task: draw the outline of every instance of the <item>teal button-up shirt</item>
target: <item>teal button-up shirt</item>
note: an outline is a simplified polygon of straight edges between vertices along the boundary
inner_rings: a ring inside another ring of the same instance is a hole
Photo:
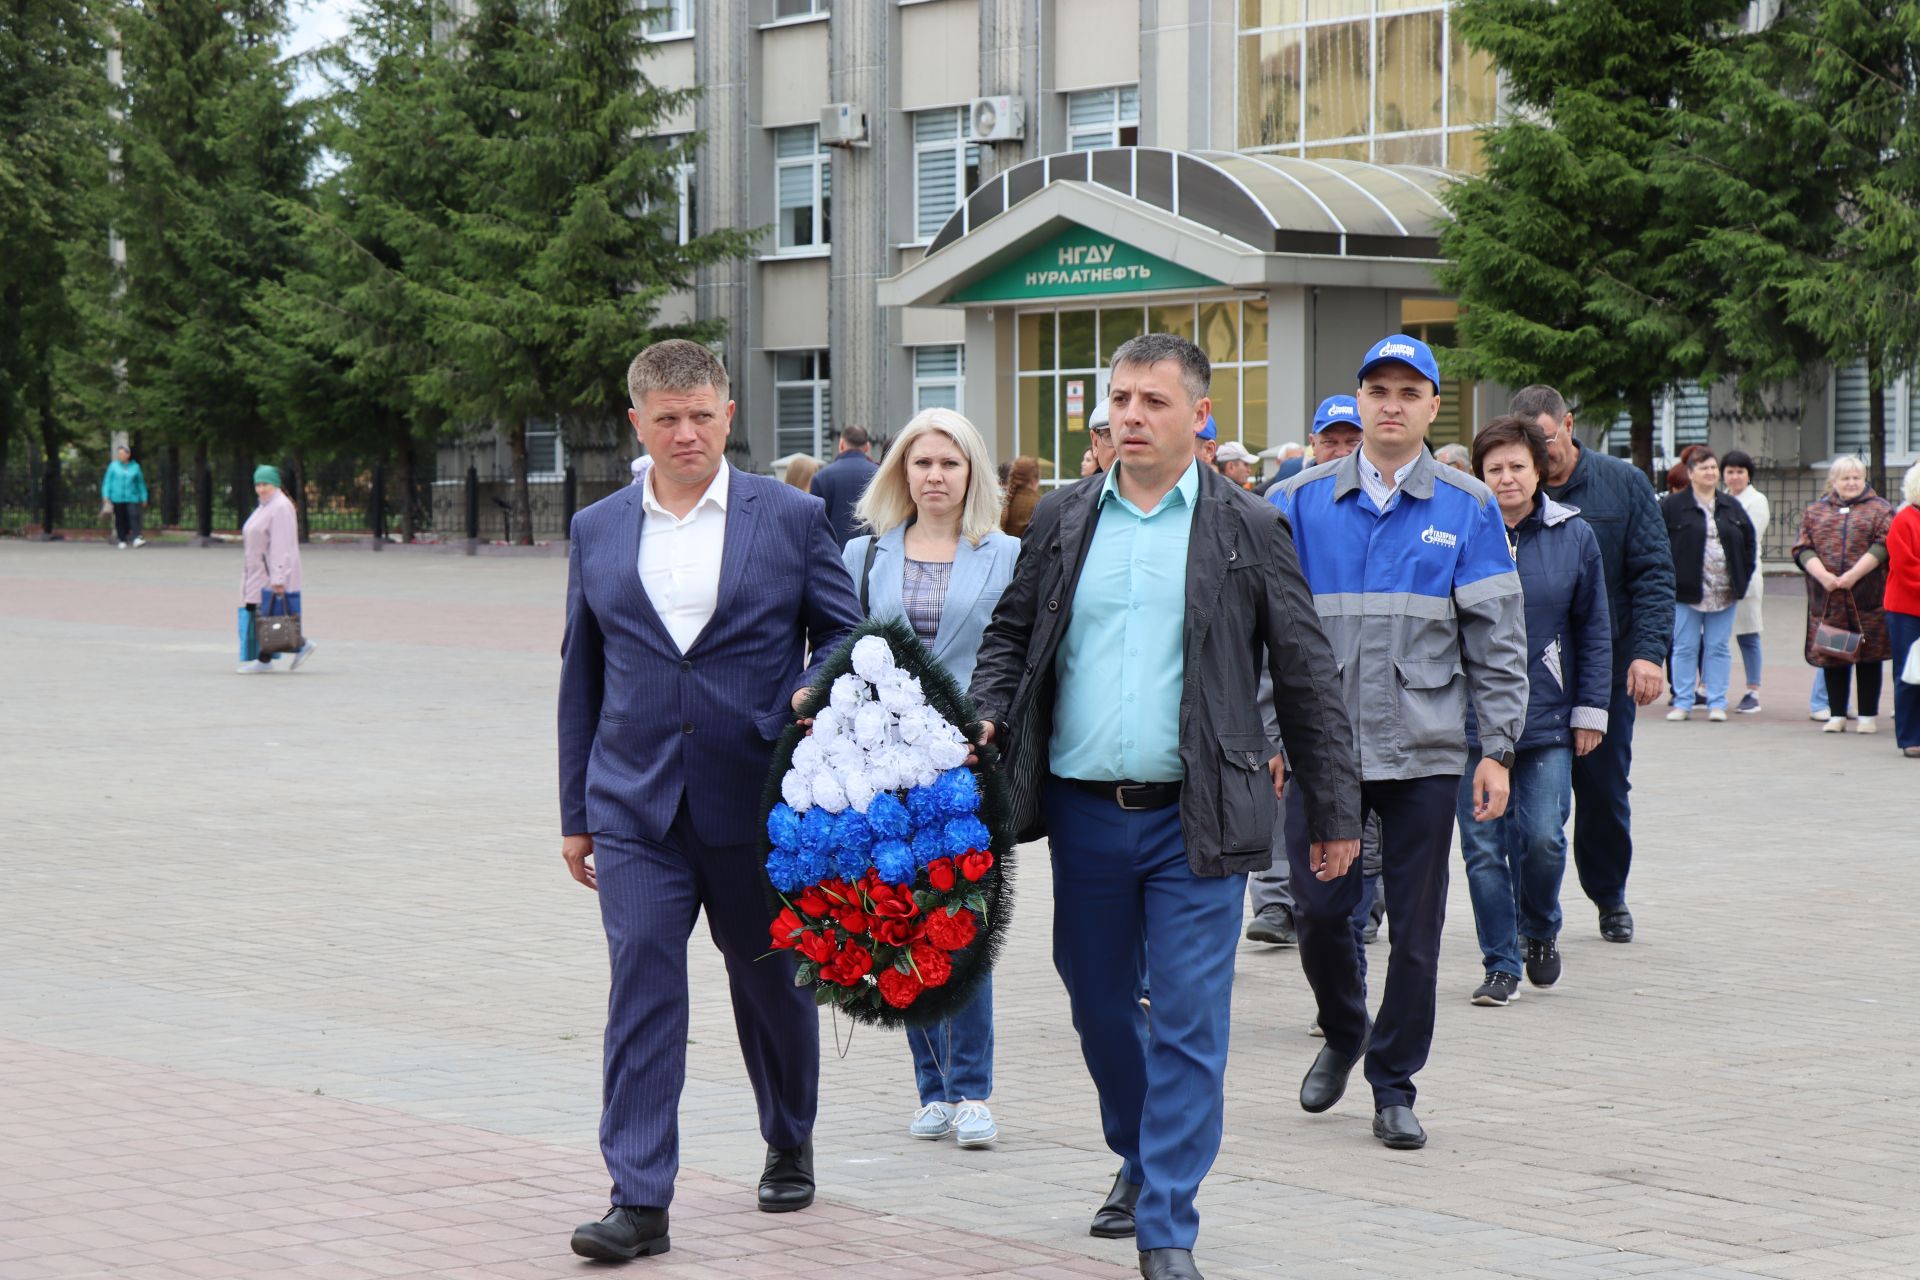
[[[1097,504],[1097,523],[1074,596],[1071,619],[1056,655],[1057,697],[1049,760],[1055,776],[1100,781],[1172,782],[1185,778],[1179,751],[1179,710],[1184,674],[1185,584],[1191,524],[1200,486],[1196,461],[1150,512],[1143,512],[1118,492],[1117,467],[1109,471]]]

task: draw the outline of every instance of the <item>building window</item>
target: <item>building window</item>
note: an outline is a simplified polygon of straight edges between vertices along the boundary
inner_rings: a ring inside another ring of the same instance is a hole
[[[1139,100],[1137,84],[1114,88],[1071,93],[1067,95],[1068,149],[1076,151],[1137,145],[1139,128]]]
[[[1497,74],[1491,57],[1464,45],[1445,6],[1435,0],[1350,0],[1346,3],[1307,8],[1277,0],[1250,0],[1239,38],[1239,146],[1246,150],[1268,149],[1309,158],[1341,158],[1424,165],[1474,173],[1482,167],[1477,131],[1493,121],[1497,104]]]
[[[828,12],[828,0],[774,0],[774,15],[776,20],[781,19],[800,17]]]
[[[963,139],[966,111],[956,108],[913,113],[915,168],[915,226],[918,240],[931,240],[978,182],[980,169],[979,148]]]
[[[915,412],[930,408],[946,408],[963,413],[964,352],[960,345],[917,346],[913,351],[913,391]]]
[[[643,29],[649,37],[658,38],[689,36],[693,34],[692,15],[693,0],[649,0],[643,19]]]
[[[830,166],[828,153],[819,143],[817,125],[774,129],[774,143],[778,208],[778,248],[782,252],[823,248],[830,244]]]
[[[552,478],[561,476],[566,468],[564,443],[556,424],[540,420],[528,421],[526,429],[528,468],[529,478]]]
[[[1865,363],[1858,361],[1833,368],[1830,379],[1832,401],[1830,417],[1831,427],[1829,457],[1850,454],[1867,459],[1870,453],[1871,437],[1870,387]],[[1886,453],[1888,464],[1906,465],[1920,459],[1920,381],[1910,376],[1890,382],[1884,392]]]
[[[828,352],[822,350],[775,352],[775,383],[778,455],[805,453],[820,458],[828,457],[831,413]]]

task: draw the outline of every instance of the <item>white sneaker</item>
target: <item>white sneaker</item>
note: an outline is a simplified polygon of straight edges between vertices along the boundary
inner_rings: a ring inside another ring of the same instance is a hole
[[[128,543],[124,541],[119,541],[117,544],[117,549],[128,549]]]
[[[1834,716],[1827,719],[1822,731],[1826,733],[1843,733],[1846,723],[1844,717]]]
[[[1859,717],[1856,724],[1856,733],[1865,735],[1877,733],[1877,724],[1874,717]]]
[[[250,661],[239,663],[235,673],[244,675],[268,673],[272,672],[272,665],[264,661]]]
[[[135,538],[131,545],[136,548],[146,545],[147,541],[143,536]]]
[[[923,1106],[917,1111],[909,1128],[910,1136],[930,1140],[942,1138],[953,1131],[956,1108],[945,1102],[936,1101]]]
[[[1726,722],[1728,719],[1728,714],[1724,709],[1718,708],[1710,709],[1708,717],[1710,722]]]
[[[997,1137],[997,1127],[986,1102],[963,1100],[955,1113],[954,1128],[957,1144],[962,1147],[975,1147],[991,1144]]]
[[[1809,715],[1809,719],[1817,722],[1826,721],[1829,717],[1829,713],[1821,710],[1810,710]]]
[[[290,670],[297,670],[317,649],[312,641],[305,641],[300,650],[293,655]]]
[[[1690,709],[1682,709],[1676,707],[1668,712],[1665,718],[1671,722],[1683,722],[1690,719]]]

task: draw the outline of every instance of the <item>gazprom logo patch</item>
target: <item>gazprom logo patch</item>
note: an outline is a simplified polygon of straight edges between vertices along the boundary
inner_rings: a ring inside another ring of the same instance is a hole
[[[1457,537],[1453,533],[1439,530],[1434,526],[1430,524],[1421,535],[1421,539],[1424,543],[1452,548],[1457,545]]]
[[[1344,404],[1337,404],[1328,408],[1325,413],[1326,418],[1357,417],[1357,412],[1354,407]]]
[[[1375,358],[1394,357],[1413,357],[1417,354],[1415,348],[1405,343],[1385,342],[1375,352]]]

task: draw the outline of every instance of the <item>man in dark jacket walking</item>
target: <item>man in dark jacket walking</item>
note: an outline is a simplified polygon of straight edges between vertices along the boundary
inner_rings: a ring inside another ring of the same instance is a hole
[[[858,535],[853,514],[854,507],[878,468],[870,456],[870,440],[864,428],[850,424],[841,431],[836,458],[817,472],[811,483],[810,492],[825,501],[829,523],[837,543],[843,547]]]
[[[1562,396],[1552,387],[1537,385],[1522,389],[1511,399],[1511,411],[1536,422],[1547,436],[1548,464],[1545,492],[1556,501],[1578,508],[1599,542],[1607,588],[1612,637],[1612,679],[1608,729],[1600,746],[1573,762],[1574,858],[1582,889],[1598,908],[1600,933],[1608,941],[1626,943],[1633,940],[1635,925],[1625,897],[1632,855],[1631,814],[1629,803],[1632,733],[1637,708],[1658,699],[1665,685],[1664,663],[1671,646],[1674,599],[1673,561],[1665,526],[1649,479],[1627,462],[1581,447],[1574,434],[1574,419]]]
[[[1194,1280],[1195,1195],[1219,1148],[1234,961],[1247,873],[1268,866],[1281,768],[1254,695],[1263,666],[1271,676],[1290,761],[1307,789],[1312,872],[1337,877],[1359,856],[1359,778],[1335,665],[1282,515],[1197,461],[1196,429],[1209,415],[1210,362],[1191,341],[1152,333],[1124,343],[1114,355],[1109,405],[1118,458],[1111,470],[1059,491],[1036,509],[1016,570],[982,642],[971,690],[982,720],[981,739],[1003,747],[1015,828],[1022,840],[1050,836],[1055,909],[1054,954],[1098,1099],[1107,1144],[1124,1162],[1091,1234],[1135,1238],[1145,1280]],[[1137,1000],[1149,947],[1155,957],[1152,1037]]]

